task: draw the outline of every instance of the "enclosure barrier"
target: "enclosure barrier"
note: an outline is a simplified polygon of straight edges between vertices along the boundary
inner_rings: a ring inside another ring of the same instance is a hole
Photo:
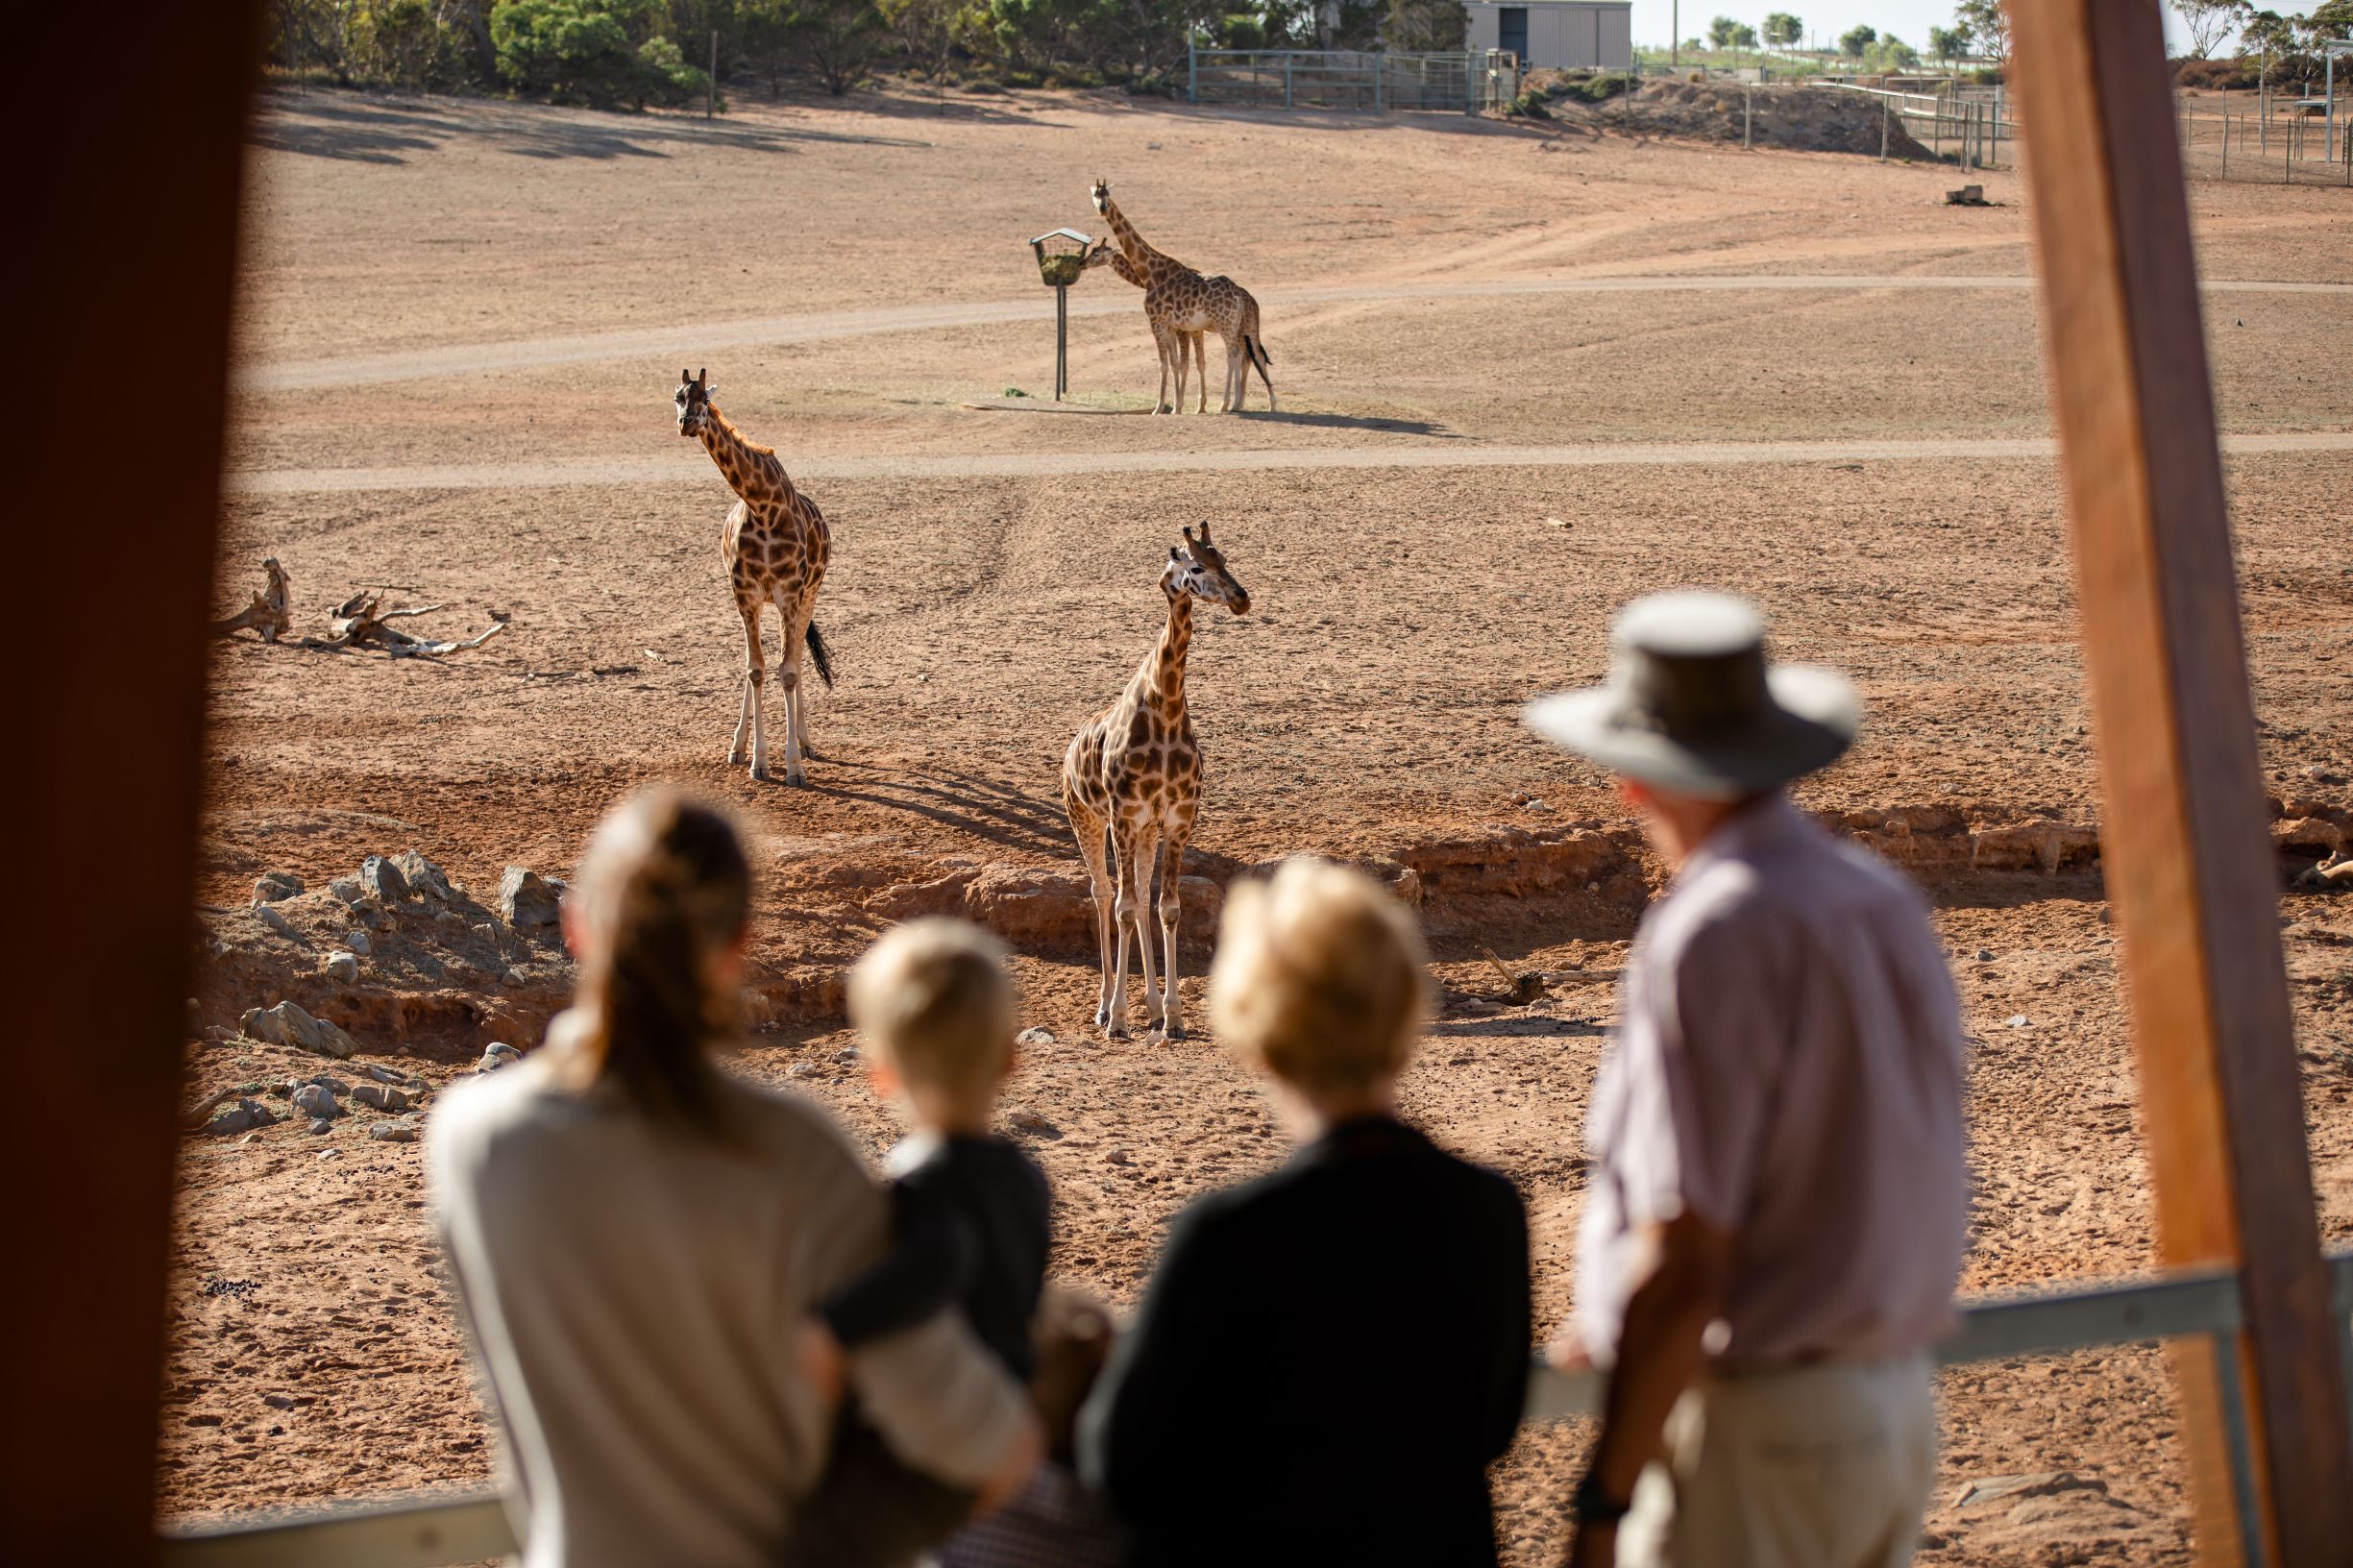
[[[1981,1300],[1960,1306],[1958,1330],[1936,1348],[1937,1361],[1946,1366],[2103,1348],[2163,1338],[2206,1335],[2214,1355],[2241,1520],[2252,1521],[2253,1472],[2239,1365],[2231,1336],[2242,1327],[2238,1276],[2228,1269],[2178,1273],[2145,1283]],[[229,1524],[165,1525],[159,1531],[160,1558],[166,1568],[430,1568],[503,1556],[517,1548],[500,1494],[488,1488],[253,1514]],[[1529,1388],[1524,1419],[1543,1422],[1599,1411],[1603,1380],[1596,1372],[1563,1373],[1538,1363]],[[2333,1314],[2339,1330],[2346,1419],[2353,1425],[2353,1251],[2329,1258]],[[2242,1561],[2258,1568],[2267,1560],[2264,1542],[2249,1525]]]
[[[1977,87],[1949,85],[1933,93],[1870,87],[1852,83],[1833,81],[1817,84],[1824,87],[1879,99],[1887,125],[1900,124],[1906,133],[1941,159],[1949,155],[1966,169],[2001,167],[2004,141],[2016,141],[2021,132],[2002,86]]]
[[[1419,110],[1474,112],[1504,107],[1519,94],[1520,62],[1513,53],[1497,50],[1412,53],[1363,51],[1262,50],[1254,51],[1188,49],[1187,99],[1194,104],[1258,107],[1340,109],[1383,112]]]

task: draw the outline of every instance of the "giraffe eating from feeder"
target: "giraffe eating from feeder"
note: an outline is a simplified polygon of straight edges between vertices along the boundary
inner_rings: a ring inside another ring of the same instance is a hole
[[[1269,412],[1277,411],[1269,372],[1271,358],[1263,345],[1258,302],[1227,276],[1207,277],[1153,248],[1140,235],[1112,198],[1108,183],[1098,177],[1091,190],[1091,201],[1109,225],[1127,266],[1114,269],[1145,289],[1144,309],[1162,359],[1162,382],[1154,412],[1180,412],[1186,389],[1185,345],[1189,336],[1199,356],[1201,332],[1216,331],[1226,347],[1227,367],[1220,412],[1239,412],[1244,408],[1249,369],[1256,368],[1267,393]],[[1206,373],[1204,369],[1195,411],[1206,411]],[[1167,401],[1168,381],[1172,360],[1176,382],[1176,402]]]

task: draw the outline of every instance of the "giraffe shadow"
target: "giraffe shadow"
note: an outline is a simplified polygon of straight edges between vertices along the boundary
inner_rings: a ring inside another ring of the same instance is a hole
[[[1332,413],[1309,413],[1272,412],[1244,408],[1238,416],[1245,421],[1309,428],[1374,430],[1433,437],[1443,440],[1465,440],[1471,438],[1428,421],[1382,416],[1359,416]]]
[[[1046,802],[1014,786],[968,775],[943,772],[918,777],[898,775],[850,763],[827,763],[827,772],[861,772],[874,775],[863,788],[825,780],[813,772],[812,785],[819,794],[922,817],[1007,848],[1060,853],[1069,848],[1068,829],[1058,802]]]

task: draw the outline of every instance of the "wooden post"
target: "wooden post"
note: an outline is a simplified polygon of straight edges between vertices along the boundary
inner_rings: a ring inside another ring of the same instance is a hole
[[[103,404],[111,385],[171,414],[140,423],[134,444],[106,417],[52,417],[20,448],[12,476],[14,568],[28,582],[70,581],[88,571],[86,536],[55,521],[79,515],[135,452],[138,547],[109,553],[109,598],[136,609],[136,637],[90,636],[86,606],[70,595],[25,595],[14,631],[42,653],[40,674],[12,685],[7,815],[18,886],[39,892],[39,913],[11,938],[11,1093],[31,1108],[0,1141],[0,1189],[25,1195],[11,1210],[12,1287],[0,1295],[0,1341],[9,1347],[0,1496],[11,1561],[139,1564],[154,1560],[159,1393],[163,1384],[170,1224],[199,841],[210,588],[229,390],[230,327],[249,101],[257,63],[258,5],[130,0],[108,16],[140,44],[109,63],[110,101],[94,113],[82,72],[25,71],[8,100],[12,143],[30,147],[70,125],[73,157],[27,158],[11,180],[11,210],[21,233],[57,237],[63,264],[43,270],[41,308],[21,313],[12,355],[25,368]],[[24,12],[11,41],[31,59],[64,60],[86,37],[86,17],[59,6]],[[92,169],[137,169],[137,201],[88,176]]]
[[[2203,1562],[2241,1562],[2250,1541],[2286,1568],[2341,1564],[2353,1531],[2353,1457],[2316,1223],[2278,924],[2278,874],[2268,840],[2180,155],[2162,135],[2169,109],[2159,9],[2145,0],[2036,0],[2011,6],[2018,83],[2041,146],[2069,152],[2028,160],[2045,323],[2071,513],[2084,649],[2102,758],[2104,871],[2124,939],[2163,1262],[2228,1265],[2240,1271],[2245,1325],[2228,1360],[2244,1390],[2249,1490],[2243,1517],[2228,1482],[2228,1421],[2212,1355],[2175,1358]]]
[[[1889,159],[1890,129],[1892,117],[1891,106],[1892,100],[1882,97],[1882,142],[1879,159],[1883,164]]]
[[[1752,150],[1752,87],[1744,87],[1744,150]]]
[[[710,66],[706,88],[706,122],[715,118],[716,85],[718,72],[719,32],[715,28],[711,35]]]

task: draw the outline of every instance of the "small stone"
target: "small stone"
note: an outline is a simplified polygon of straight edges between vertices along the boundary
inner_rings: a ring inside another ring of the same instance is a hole
[[[519,929],[543,927],[556,924],[560,919],[558,888],[527,868],[510,865],[504,869],[498,895],[498,912],[511,925]]]
[[[804,1062],[793,1064],[786,1069],[785,1076],[789,1079],[805,1079],[818,1076],[821,1070],[813,1064]]]
[[[419,1130],[413,1123],[386,1120],[371,1123],[368,1136],[374,1140],[397,1142],[412,1142],[418,1139]]]
[[[1116,1166],[1128,1166],[1133,1163],[1130,1151],[1124,1148],[1115,1148],[1106,1152],[1104,1157],[1105,1163]]]
[[[322,1122],[328,1121],[344,1114],[332,1091],[320,1084],[306,1084],[294,1089],[290,1102],[294,1111]]]
[[[857,1066],[862,1059],[861,1053],[857,1047],[849,1046],[836,1052],[833,1060],[838,1064],[844,1066]]]
[[[396,906],[406,901],[409,894],[408,885],[398,864],[380,855],[370,855],[362,863],[359,872],[359,881],[364,890],[387,906]]]
[[[270,871],[256,880],[254,887],[254,904],[258,905],[271,904],[302,894],[306,889],[301,877],[289,872]]]
[[[332,1160],[340,1157],[341,1150],[331,1148],[320,1151],[318,1157],[321,1161]]]
[[[355,877],[339,877],[331,881],[328,892],[347,905],[356,905],[367,894]]]
[[[289,940],[300,942],[302,940],[284,915],[273,906],[266,904],[257,904],[253,911],[258,922],[271,931]]]
[[[492,1072],[522,1060],[524,1054],[515,1047],[504,1042],[494,1041],[486,1045],[476,1071],[482,1073]]]
[[[372,1064],[366,1066],[365,1069],[371,1078],[380,1084],[400,1085],[409,1081],[407,1076],[390,1068]]]
[[[293,1047],[338,1060],[349,1058],[358,1047],[350,1036],[333,1023],[314,1017],[289,999],[271,1009],[251,1009],[244,1015],[240,1025],[246,1037]]]
[[[2027,1028],[2029,1020],[2023,1014],[2011,1016],[2006,1021],[2006,1026],[2013,1029]]]
[[[412,1109],[416,1103],[415,1097],[400,1089],[377,1083],[360,1084],[353,1090],[351,1097],[356,1103],[390,1114],[399,1114]]]
[[[435,863],[412,849],[403,853],[394,863],[409,887],[419,894],[440,902],[451,902],[454,896],[452,887],[442,870]]]
[[[221,1113],[206,1125],[207,1133],[213,1136],[233,1136],[274,1124],[279,1119],[269,1107],[257,1100],[249,1097],[241,1099],[235,1107]]]
[[[1988,963],[1993,961],[1995,956],[1991,950],[1986,948],[1978,948],[1974,956],[1976,961],[1980,963]]]
[[[349,1095],[351,1090],[350,1082],[323,1073],[314,1075],[305,1082],[326,1089],[331,1094],[340,1097]]]
[[[325,1117],[315,1117],[308,1124],[308,1132],[313,1135],[325,1135],[332,1132],[332,1121]]]
[[[346,933],[344,939],[345,947],[359,957],[369,956],[372,951],[372,939],[365,929],[355,929]]]
[[[1017,1037],[1016,1041],[1017,1045],[1028,1047],[1050,1046],[1057,1043],[1055,1034],[1043,1027],[1033,1027],[1022,1031]]]
[[[290,1410],[296,1407],[296,1401],[290,1397],[280,1394],[267,1394],[262,1397],[262,1403],[272,1409],[282,1410]]]
[[[1590,895],[1597,894],[1601,892],[1599,882],[1589,882],[1586,886],[1585,892]]]
[[[1014,1129],[1042,1136],[1059,1136],[1059,1129],[1043,1115],[1025,1108],[1014,1107],[1007,1110],[1007,1121]]]
[[[382,930],[390,921],[390,916],[382,904],[373,897],[364,897],[352,906],[352,913],[363,927],[373,930]]]
[[[359,972],[359,962],[357,954],[348,949],[339,949],[329,954],[323,965],[324,973],[331,980],[342,985],[350,985],[356,982]]]
[[[2102,906],[2098,913],[2098,922],[2103,925],[2111,924],[2112,920],[2112,913],[2110,907]]]

